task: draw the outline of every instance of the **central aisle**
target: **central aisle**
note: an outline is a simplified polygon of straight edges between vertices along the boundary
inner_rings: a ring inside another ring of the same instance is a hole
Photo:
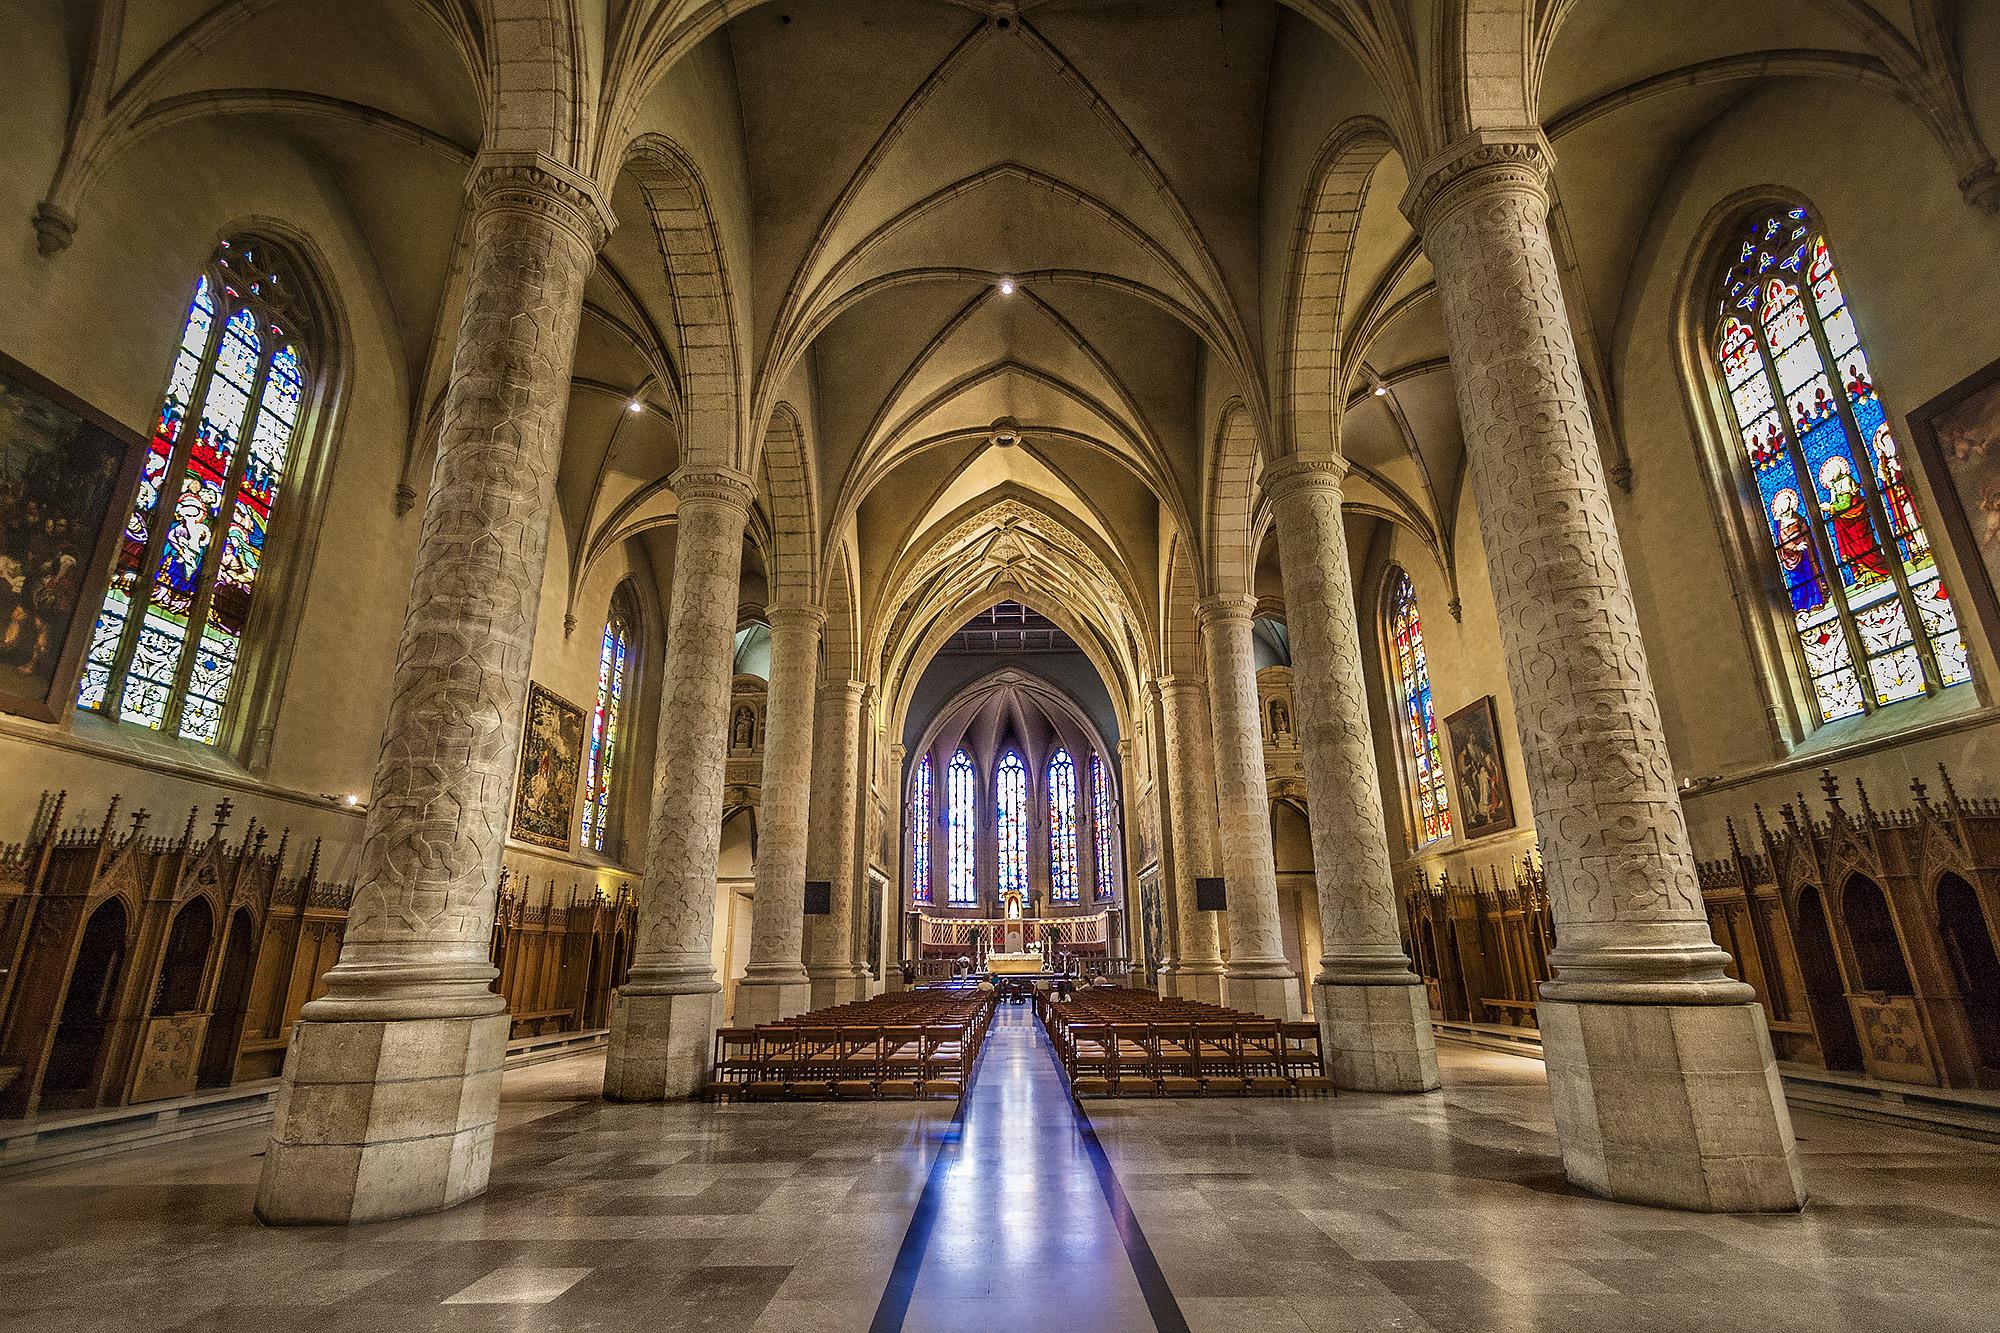
[[[958,1140],[946,1142],[934,1166],[874,1326],[876,1333],[939,1333],[1050,1330],[1146,1330],[1186,1328],[1094,1139],[1067,1093],[1046,1036],[1027,1006],[1002,1005],[996,1013],[957,1127]],[[1134,1265],[1145,1272],[1155,1301],[1151,1310]],[[1106,1195],[1117,1200],[1124,1222],[1115,1217]]]

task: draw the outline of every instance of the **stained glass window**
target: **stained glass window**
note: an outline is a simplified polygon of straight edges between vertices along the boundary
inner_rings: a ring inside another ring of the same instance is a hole
[[[931,902],[931,859],[933,815],[933,775],[931,758],[927,753],[918,764],[912,784],[910,803],[910,816],[912,832],[912,901],[925,905]]]
[[[1090,774],[1096,878],[1096,896],[1099,901],[1110,900],[1114,896],[1116,880],[1115,846],[1116,823],[1107,768],[1101,756],[1092,754],[1090,764]]]
[[[961,748],[956,751],[948,767],[946,791],[948,831],[947,901],[949,906],[971,906],[977,903],[975,848],[975,800],[976,775],[971,760]]]
[[[1405,570],[1392,569],[1388,600],[1388,626],[1393,646],[1399,701],[1414,779],[1414,793],[1423,844],[1434,841],[1451,833],[1451,820],[1419,610],[1413,586]]]
[[[79,707],[206,744],[218,741],[267,540],[310,382],[308,349],[299,338],[298,282],[279,255],[260,242],[224,240],[197,280],[143,466],[138,496],[125,525],[111,581],[88,647],[78,698]]]
[[[1967,650],[1905,471],[1905,458],[1877,394],[1856,323],[1842,289],[1824,231],[1808,209],[1794,206],[1757,213],[1735,237],[1717,303],[1714,353],[1777,562],[1783,600],[1820,721],[1834,721],[1971,680]]]
[[[1019,892],[1025,900],[1028,887],[1027,864],[1028,845],[1026,767],[1019,754],[1010,749],[996,766],[996,833],[998,853],[998,892],[1004,895],[1011,891]]]
[[[1080,901],[1080,872],[1077,827],[1078,815],[1076,766],[1067,750],[1059,747],[1049,761],[1047,779],[1049,818],[1051,900],[1056,903],[1073,904]]]
[[[592,716],[586,762],[585,798],[583,804],[583,845],[601,853],[606,847],[611,810],[611,790],[619,751],[620,729],[629,664],[632,617],[629,596],[622,584],[613,595],[601,641],[596,703]]]

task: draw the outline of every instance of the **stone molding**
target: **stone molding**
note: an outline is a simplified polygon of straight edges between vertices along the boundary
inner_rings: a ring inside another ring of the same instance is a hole
[[[848,679],[828,679],[820,682],[817,688],[817,697],[822,701],[838,699],[843,697],[853,699],[857,708],[868,689],[867,682]],[[903,747],[899,745],[892,748],[897,752],[896,757],[900,760]]]
[[[733,469],[710,466],[685,466],[675,471],[669,479],[669,485],[682,506],[697,502],[724,505],[739,511],[747,516],[755,500],[756,492],[754,481],[746,474]]]
[[[1286,458],[1266,469],[1262,478],[1264,492],[1273,502],[1288,498],[1295,491],[1330,489],[1338,495],[1344,489],[1344,478],[1349,469],[1346,461],[1336,458],[1307,458],[1294,455]]]
[[[1203,599],[1196,604],[1197,622],[1205,633],[1214,627],[1236,621],[1248,622],[1255,618],[1256,598],[1247,595],[1217,594]]]
[[[827,613],[823,608],[812,604],[789,603],[768,608],[766,618],[774,634],[783,630],[795,630],[817,633],[823,629],[827,619]]]
[[[1492,191],[1517,191],[1535,196],[1540,211],[1546,213],[1554,154],[1543,133],[1538,128],[1502,131],[1481,130],[1464,137],[1421,165],[1401,203],[1401,209],[1421,236],[1458,207]]]
[[[474,210],[505,209],[532,214],[565,227],[579,237],[594,254],[600,249],[616,226],[616,216],[607,197],[592,180],[550,157],[537,153],[487,153],[475,162],[466,190]]]

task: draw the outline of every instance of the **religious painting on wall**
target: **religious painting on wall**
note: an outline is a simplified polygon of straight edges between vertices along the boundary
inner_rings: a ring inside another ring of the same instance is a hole
[[[0,710],[54,722],[68,705],[118,530],[115,514],[128,508],[144,441],[16,363],[0,357]]]
[[[1452,763],[1461,831],[1467,839],[1511,829],[1516,824],[1513,804],[1499,746],[1494,698],[1488,695],[1445,718],[1445,726]]]
[[[1996,590],[2000,590],[2000,363],[1996,361],[1917,410],[1910,418],[1920,445],[1918,452],[1941,510],[1953,549],[1964,554],[1966,581],[1990,624],[2000,623],[2000,602],[1996,602]]]
[[[570,850],[572,816],[579,778],[584,729],[584,710],[537,684],[531,682],[510,836],[537,846],[565,851]]]

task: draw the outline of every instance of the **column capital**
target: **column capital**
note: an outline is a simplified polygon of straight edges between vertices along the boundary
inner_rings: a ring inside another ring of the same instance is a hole
[[[1281,501],[1295,494],[1319,490],[1331,491],[1337,499],[1341,494],[1348,465],[1340,458],[1307,458],[1294,455],[1266,469],[1262,478],[1263,490],[1275,501]]]
[[[1157,686],[1163,697],[1177,693],[1189,691],[1206,692],[1206,679],[1198,673],[1177,673],[1162,676],[1157,679]]]
[[[1470,200],[1490,191],[1528,192],[1540,198],[1545,209],[1554,156],[1547,140],[1538,127],[1513,130],[1479,130],[1466,135],[1426,161],[1411,175],[1411,184],[1400,206],[1420,235],[1426,234],[1436,222]]]
[[[729,468],[709,466],[684,466],[671,475],[669,483],[680,503],[704,502],[728,506],[747,515],[755,497],[755,484],[747,474]]]
[[[785,603],[769,607],[766,612],[766,618],[774,634],[793,631],[807,632],[816,634],[824,628],[828,613],[822,608],[812,603]]]
[[[616,225],[616,217],[606,196],[593,180],[543,153],[481,153],[468,179],[467,193],[475,210],[502,209],[532,213],[561,225],[580,238],[593,254],[600,249]]]
[[[1231,621],[1251,622],[1254,618],[1257,599],[1247,594],[1217,594],[1202,599],[1196,606],[1198,624],[1205,631],[1212,626]]]
[[[825,679],[818,685],[818,696],[822,701],[837,700],[851,704],[854,708],[858,709],[868,688],[866,682],[852,679]]]

